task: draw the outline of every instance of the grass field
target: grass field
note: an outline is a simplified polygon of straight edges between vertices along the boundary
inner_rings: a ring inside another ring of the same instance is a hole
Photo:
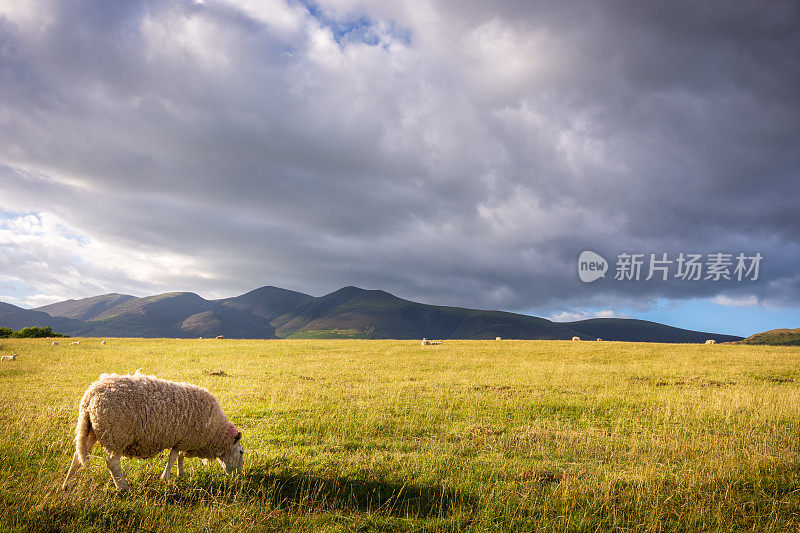
[[[83,339],[78,347],[38,340],[0,340],[0,353],[19,352],[18,361],[0,363],[0,531],[367,531],[374,530],[701,531],[797,531],[800,527],[800,347],[541,341],[447,341],[439,346],[420,346],[418,341],[331,340],[173,340],[111,339],[102,347],[97,339]],[[187,460],[187,479],[158,480],[166,458],[122,461],[132,491],[117,496],[99,448],[70,491],[59,490],[72,454],[77,405],[85,388],[103,372],[131,373],[140,368],[146,373],[205,386],[218,398],[226,414],[244,432],[245,468],[243,476],[227,477],[219,466],[205,467],[196,459]]]

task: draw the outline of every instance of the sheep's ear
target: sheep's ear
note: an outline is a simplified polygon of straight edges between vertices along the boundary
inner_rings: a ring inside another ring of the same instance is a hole
[[[241,432],[237,432],[237,433],[234,440],[234,444],[238,443],[238,442],[241,438],[242,437],[242,433]]]

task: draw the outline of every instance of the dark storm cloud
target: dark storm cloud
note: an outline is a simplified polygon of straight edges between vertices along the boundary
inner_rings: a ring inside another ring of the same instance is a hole
[[[44,223],[10,223],[4,242],[4,275],[74,298],[96,288],[145,292],[181,288],[221,297],[268,283],[319,294],[346,284],[376,287],[424,301],[518,310],[643,304],[658,299],[727,295],[795,306],[800,299],[800,232],[798,172],[800,165],[800,20],[796,3],[664,2],[458,2],[365,4],[344,0],[319,3],[310,13],[301,3],[168,2],[13,4],[0,10],[0,207],[11,221],[22,213],[48,213]],[[613,260],[617,252],[761,252],[765,259],[759,283],[580,283],[575,272],[577,255],[588,248]],[[62,275],[37,266],[35,246],[21,236],[42,226],[86,239],[77,262],[69,254],[69,240],[49,247],[64,250]],[[98,264],[105,250],[143,252],[113,267]],[[146,258],[163,267],[149,269]]]

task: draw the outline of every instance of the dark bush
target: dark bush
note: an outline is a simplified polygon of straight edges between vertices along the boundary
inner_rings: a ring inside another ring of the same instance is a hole
[[[36,338],[59,337],[68,337],[68,335],[61,334],[53,331],[49,325],[45,327],[25,327],[18,331],[15,331],[9,328],[4,327],[0,327],[0,338]]]

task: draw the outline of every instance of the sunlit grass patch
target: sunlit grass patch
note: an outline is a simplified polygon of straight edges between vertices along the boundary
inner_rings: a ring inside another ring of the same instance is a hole
[[[449,341],[431,350],[415,341],[335,340],[218,340],[112,339],[104,347],[88,339],[78,347],[54,347],[44,340],[3,341],[21,357],[0,368],[0,430],[4,437],[0,463],[0,531],[100,530],[104,531],[423,530],[683,530],[796,530],[800,525],[800,348],[722,345],[713,346],[545,341]],[[244,475],[230,478],[219,469],[188,458],[186,479],[158,480],[166,458],[122,461],[132,491],[124,496],[115,492],[99,446],[69,492],[59,490],[72,454],[77,403],[86,387],[103,372],[133,373],[136,369],[168,379],[187,381],[209,388],[244,435],[246,458]]]

